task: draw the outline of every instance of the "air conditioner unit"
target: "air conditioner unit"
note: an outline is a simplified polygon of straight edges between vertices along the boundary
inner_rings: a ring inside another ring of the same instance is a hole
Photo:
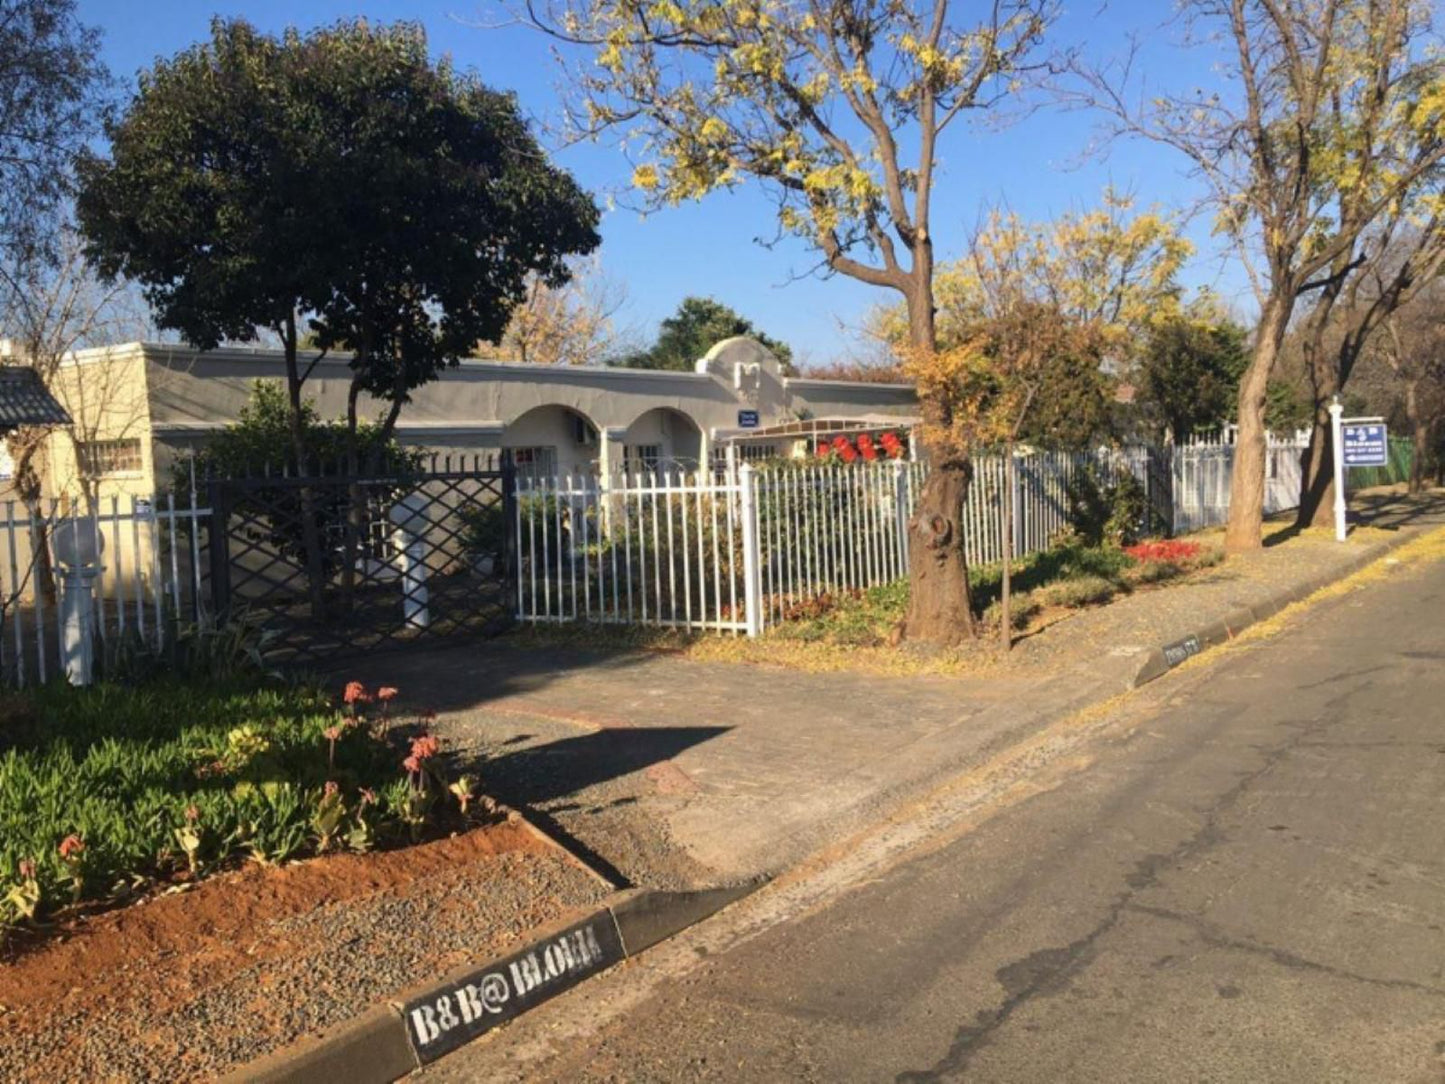
[[[598,433],[588,420],[578,414],[573,414],[572,418],[574,427],[574,433],[576,444],[584,446],[595,446],[598,442]]]

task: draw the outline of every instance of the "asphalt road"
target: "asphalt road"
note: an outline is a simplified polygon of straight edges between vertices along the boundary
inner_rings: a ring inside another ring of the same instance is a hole
[[[508,1075],[560,1080],[1077,1081],[1445,1081],[1445,596],[1445,564],[1437,561],[1315,608],[1307,621],[1279,635],[1163,681],[1132,722],[1096,742],[1076,770],[815,908],[662,980],[606,1026],[528,1062],[511,1051]],[[437,1068],[452,1079],[497,1077],[496,1051],[482,1044]]]

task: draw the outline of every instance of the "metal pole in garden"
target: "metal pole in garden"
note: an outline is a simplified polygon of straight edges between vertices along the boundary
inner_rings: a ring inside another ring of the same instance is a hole
[[[1329,409],[1331,420],[1332,443],[1331,447],[1334,476],[1334,507],[1336,540],[1340,542],[1347,541],[1344,458],[1343,451],[1343,427],[1342,422],[1343,408],[1337,395],[1333,399]]]
[[[1011,617],[1010,613],[1011,565],[1013,550],[1014,470],[1014,443],[1011,439],[1005,444],[1004,465],[1004,496],[1001,502],[1003,512],[1002,535],[1001,626],[1002,645],[1006,652],[1011,650]]]
[[[744,596],[746,632],[749,637],[757,637],[762,630],[759,540],[754,482],[754,466],[745,461],[738,469],[737,476],[740,489],[740,505],[744,574]]]

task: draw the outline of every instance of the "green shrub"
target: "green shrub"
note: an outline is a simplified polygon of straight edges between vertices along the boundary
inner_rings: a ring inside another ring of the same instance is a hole
[[[340,802],[347,828],[364,818],[384,834],[399,835],[405,819],[392,798],[398,779],[404,790],[443,790],[432,759],[407,776],[401,768],[405,750],[383,720],[349,722],[319,689],[232,681],[199,683],[167,679],[131,686],[104,683],[83,689],[55,683],[22,694],[32,716],[11,705],[5,716],[5,743],[0,743],[0,930],[34,910],[47,911],[68,900],[107,900],[158,879],[211,868],[245,855],[272,862],[315,852],[328,841],[320,815]],[[31,881],[38,889],[39,908],[26,905]]]
[[[504,506],[500,501],[489,504],[469,506],[460,512],[459,517],[462,523],[461,536],[462,545],[469,554],[497,556],[502,553],[506,543],[508,530]]]
[[[1131,473],[1123,473],[1115,484],[1107,490],[1109,514],[1104,526],[1104,542],[1115,547],[1123,547],[1137,543],[1147,529],[1149,510],[1147,493],[1143,484]]]
[[[1087,575],[1053,584],[1038,593],[1043,604],[1068,608],[1078,608],[1107,602],[1116,594],[1125,589],[1119,581],[1091,575]]]
[[[1067,518],[1071,528],[1087,546],[1097,547],[1105,544],[1120,547],[1137,542],[1146,528],[1149,515],[1147,493],[1142,483],[1130,473],[1124,471],[1113,485],[1104,482],[1096,468],[1089,464],[1074,474],[1066,486]]]

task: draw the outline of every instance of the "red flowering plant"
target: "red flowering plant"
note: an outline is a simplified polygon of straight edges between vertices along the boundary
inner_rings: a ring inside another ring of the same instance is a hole
[[[1150,542],[1142,542],[1125,548],[1124,552],[1139,562],[1164,562],[1178,564],[1186,562],[1199,556],[1203,548],[1196,542],[1177,540],[1161,540]]]
[[[858,436],[857,441],[857,447],[859,452],[865,460],[871,462],[877,460],[878,456],[877,450],[872,438],[869,434],[863,433]]]
[[[879,436],[879,441],[889,459],[902,459],[906,452],[906,448],[896,432],[886,431]]]
[[[407,774],[407,796],[400,811],[403,820],[410,826],[414,839],[419,835],[434,801],[435,792],[430,784],[433,780],[441,782],[437,760],[440,749],[440,742],[435,736],[425,733],[412,740],[409,754],[401,764]]]
[[[87,862],[85,841],[78,835],[70,834],[63,839],[57,848],[60,859],[70,877],[74,902],[79,902],[83,895]]]

